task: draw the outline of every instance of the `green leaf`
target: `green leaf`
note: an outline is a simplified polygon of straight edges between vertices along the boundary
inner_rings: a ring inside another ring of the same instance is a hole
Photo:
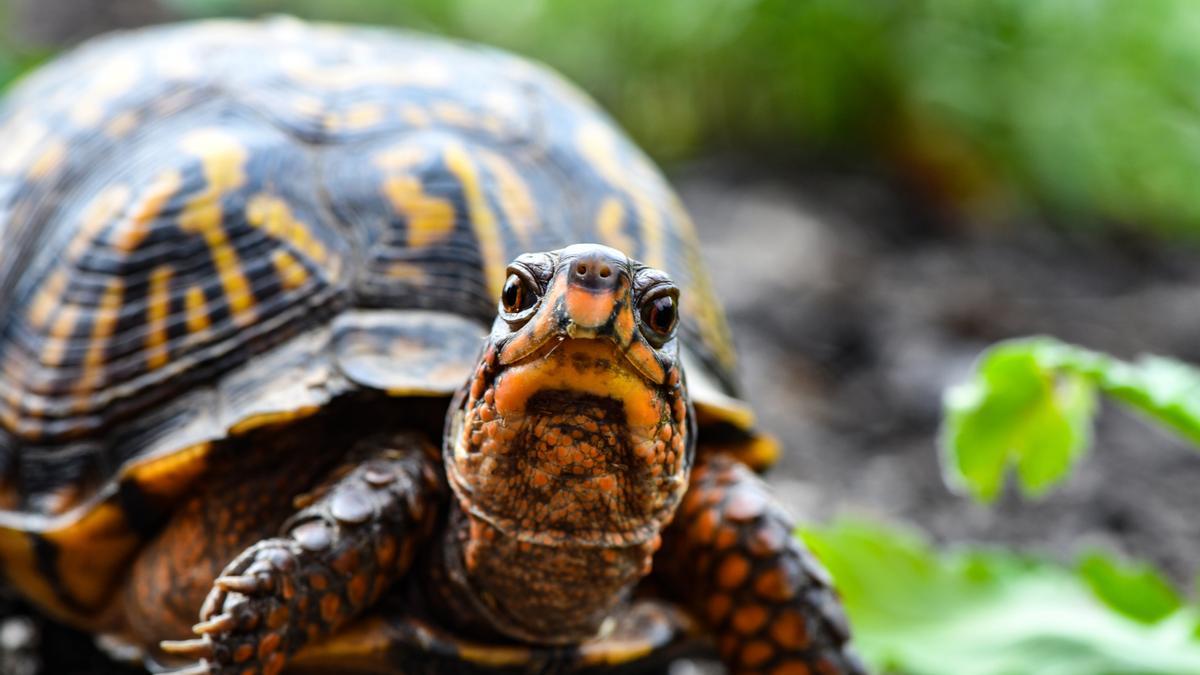
[[[1080,573],[1095,595],[1111,608],[1132,619],[1145,623],[1154,623],[1172,614],[1183,605],[1178,594],[1165,578],[1154,569],[1146,565],[1123,566],[1101,553],[1092,552],[1081,559],[1079,566]]]
[[[990,501],[998,495],[1010,466],[1015,468],[1021,486],[1027,495],[1039,495],[1063,479],[1089,447],[1097,392],[1101,392],[1200,445],[1200,370],[1181,362],[1158,356],[1144,356],[1131,364],[1104,354],[1041,336],[998,343],[983,354],[971,379],[946,391],[940,439],[945,477],[949,485],[964,488],[979,500]]]
[[[832,572],[851,620],[858,648],[875,671],[911,675],[1183,675],[1200,673],[1200,643],[1192,633],[1199,617],[1194,608],[1175,609],[1150,626],[1113,610],[1092,591],[1091,582],[1069,569],[1046,561],[1005,552],[977,549],[937,555],[919,536],[870,524],[845,522],[827,528],[802,530],[802,537]],[[1117,595],[1153,588],[1158,583],[1097,558],[1090,565],[1117,571],[1106,585],[1123,589]]]
[[[1007,467],[1015,464],[1022,488],[1030,495],[1039,495],[1063,477],[1088,447],[1091,431],[1091,417],[1095,402],[1095,388],[1089,379],[1069,372],[1058,373],[1048,370],[1039,361],[1039,352],[1053,345],[1044,338],[1000,343],[981,356],[975,377],[963,384],[950,388],[944,398],[944,421],[940,436],[947,479],[950,485],[964,487],[978,499],[989,501],[994,499],[1002,488]]]

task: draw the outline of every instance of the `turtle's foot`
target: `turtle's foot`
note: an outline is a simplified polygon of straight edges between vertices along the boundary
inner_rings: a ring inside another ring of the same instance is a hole
[[[665,585],[707,622],[721,657],[732,673],[789,672],[828,675],[861,675],[867,671],[851,647],[848,624],[827,572],[794,535],[794,523],[770,496],[764,484],[744,464],[719,455],[707,460],[693,471],[692,484],[655,560],[655,572]]]
[[[404,435],[380,446],[370,459],[346,468],[344,475],[325,487],[285,526],[283,536],[260,541],[243,552],[218,576],[201,609],[195,639],[163,642],[160,649],[167,655],[201,661],[180,672],[219,675],[250,673],[273,675],[281,671],[291,655],[308,643],[331,634],[375,602],[384,589],[408,570],[418,542],[427,539],[433,526],[436,495],[444,488],[421,441]]]

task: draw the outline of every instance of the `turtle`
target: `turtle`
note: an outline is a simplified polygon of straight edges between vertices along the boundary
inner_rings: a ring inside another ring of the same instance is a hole
[[[493,48],[401,31],[275,19],[184,22],[98,37],[44,66],[12,88],[0,108],[0,562],[6,581],[46,615],[95,635],[109,651],[163,673],[368,672],[643,672],[684,653],[713,652],[735,673],[861,673],[846,618],[828,573],[794,536],[794,524],[757,475],[779,455],[779,442],[759,429],[739,384],[729,329],[702,262],[694,226],[661,172],[588,97],[544,66]]]

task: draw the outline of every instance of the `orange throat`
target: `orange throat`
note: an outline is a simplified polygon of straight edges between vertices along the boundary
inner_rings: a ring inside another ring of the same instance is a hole
[[[489,350],[448,430],[444,462],[462,514],[456,549],[474,596],[485,599],[499,631],[527,640],[582,639],[594,635],[613,608],[649,570],[662,528],[670,521],[686,487],[690,465],[687,425],[688,403],[680,378],[672,376],[665,385],[654,385],[636,371],[610,341],[567,338],[507,367],[497,367],[493,349]]]

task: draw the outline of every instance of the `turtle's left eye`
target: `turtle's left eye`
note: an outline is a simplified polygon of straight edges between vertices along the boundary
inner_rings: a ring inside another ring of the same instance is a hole
[[[510,314],[518,314],[533,306],[537,299],[537,292],[532,283],[521,275],[516,273],[510,273],[503,288],[501,300],[504,311]]]
[[[678,321],[677,301],[676,292],[657,294],[642,301],[641,315],[642,325],[647,329],[647,337],[653,342],[661,342],[670,336]]]

